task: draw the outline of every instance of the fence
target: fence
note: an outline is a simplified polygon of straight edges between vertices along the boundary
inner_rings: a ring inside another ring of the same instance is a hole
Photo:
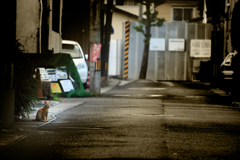
[[[195,23],[175,22],[170,23],[164,23],[164,25],[160,27],[152,27],[151,29],[152,39],[158,39],[162,42],[166,42],[155,46],[161,48],[156,51],[150,50],[149,55],[148,67],[147,74],[147,79],[156,80],[169,80],[184,81],[193,80],[193,61],[196,60],[207,59],[205,58],[194,58],[190,57],[190,43],[191,39],[211,39],[211,24],[199,24]],[[133,27],[139,25],[138,22],[130,22],[130,33],[129,37],[128,58],[128,75],[127,79],[138,79],[142,60],[144,45],[144,36],[140,33],[136,31]],[[173,39],[177,39],[184,40],[184,50],[172,51],[170,47]],[[126,60],[122,58],[122,77],[124,77],[124,70],[126,70],[126,65],[124,65]],[[123,53],[121,57],[125,57],[125,52],[123,48]],[[124,32],[124,40],[126,39]],[[123,45],[126,43],[124,41]]]

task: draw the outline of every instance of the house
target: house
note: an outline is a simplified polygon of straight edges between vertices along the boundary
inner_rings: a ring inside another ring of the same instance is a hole
[[[166,3],[156,7],[156,10],[159,12],[158,17],[160,18],[164,17],[166,20],[166,22],[185,21],[187,21],[203,16],[198,14],[200,14],[200,11],[198,10],[199,0],[167,0]]]
[[[188,21],[202,16],[198,10],[198,4],[199,4],[198,0],[167,0],[166,3],[156,7],[156,10],[159,12],[158,17],[161,18],[165,18],[166,22],[183,21]],[[129,0],[121,1],[116,0],[114,4],[115,4],[115,6],[113,10],[112,25],[114,29],[115,33],[111,35],[111,39],[122,39],[122,23],[125,21],[138,21],[140,5],[133,0]],[[143,13],[145,11],[144,7],[143,9]]]
[[[116,76],[121,74],[121,68],[122,62],[118,59],[122,59],[121,55],[122,55],[123,41],[124,33],[124,22],[126,21],[137,22],[139,19],[141,14],[146,10],[144,5],[142,6],[133,0],[115,0],[114,3],[115,5],[113,10],[112,21],[112,26],[115,32],[111,36],[111,41],[109,57],[109,76]],[[167,0],[166,3],[156,7],[156,10],[159,12],[158,17],[161,18],[165,18],[167,22],[188,22],[194,19],[202,19],[201,13],[203,12],[198,10],[204,5],[201,3],[199,3],[199,0]],[[147,18],[143,16],[142,18]]]

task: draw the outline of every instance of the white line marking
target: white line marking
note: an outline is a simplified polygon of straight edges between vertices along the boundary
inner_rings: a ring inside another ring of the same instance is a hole
[[[130,90],[166,90],[166,88],[127,88]]]
[[[113,95],[116,96],[132,96],[130,95]]]
[[[160,97],[164,95],[162,95],[150,95],[150,97]]]
[[[123,86],[131,82],[132,81],[121,81],[119,85],[119,86]]]
[[[167,117],[174,117],[174,115],[164,115],[150,114],[131,114],[129,115],[136,116],[154,116]]]
[[[161,97],[165,95],[153,95],[139,94],[134,94],[132,95],[114,95],[112,96],[119,97],[134,97],[139,96],[137,97],[141,96],[152,97]]]
[[[171,82],[160,82],[163,84],[170,86],[174,86],[175,85]]]

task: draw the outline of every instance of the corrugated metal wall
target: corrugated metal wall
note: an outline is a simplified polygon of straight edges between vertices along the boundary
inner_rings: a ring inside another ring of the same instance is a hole
[[[185,81],[188,80],[192,80],[192,71],[193,59],[190,55],[190,39],[211,39],[211,24],[202,24],[179,22],[175,22],[171,23],[166,23],[161,27],[152,27],[151,32],[153,38],[165,38],[165,51],[150,51],[149,54],[148,70],[147,75],[147,79],[156,80],[181,80]],[[141,64],[144,46],[144,36],[140,33],[136,31],[133,27],[138,25],[138,22],[130,22],[130,38],[129,45],[128,68],[128,79],[138,79],[140,71]],[[185,51],[169,51],[168,46],[168,40],[172,38],[178,38],[186,40],[186,47]]]

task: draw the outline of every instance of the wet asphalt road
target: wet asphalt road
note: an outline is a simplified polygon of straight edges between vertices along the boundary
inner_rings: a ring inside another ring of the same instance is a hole
[[[156,83],[149,81],[135,81],[135,82],[116,87],[103,95],[103,97],[79,98],[63,98],[63,101],[85,101],[84,104],[71,109],[57,115],[57,120],[30,132],[26,137],[0,150],[1,157],[7,157],[3,159],[115,159],[177,159],[240,159],[240,112],[237,110],[228,106],[230,102],[228,97],[221,97],[211,92],[207,86],[201,85],[194,85],[190,83],[180,83],[162,82]]]

